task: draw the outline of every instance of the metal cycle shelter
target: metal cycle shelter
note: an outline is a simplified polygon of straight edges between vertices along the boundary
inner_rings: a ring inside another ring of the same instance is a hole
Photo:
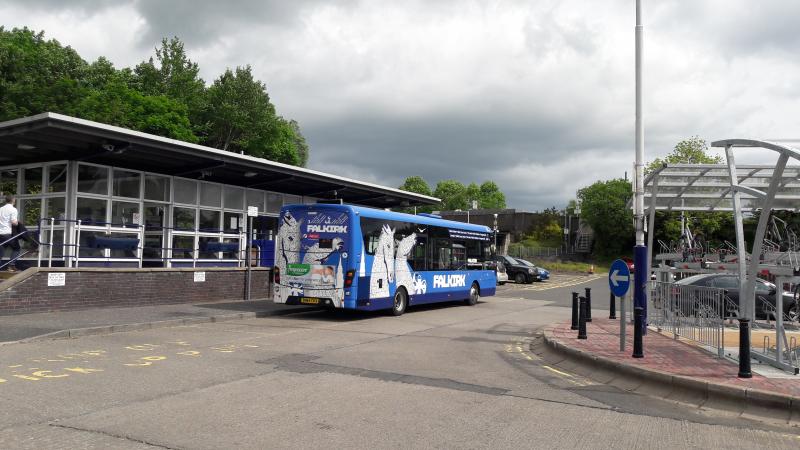
[[[771,213],[777,210],[800,211],[800,166],[787,164],[791,161],[800,162],[800,151],[789,146],[773,142],[743,139],[727,139],[713,142],[712,147],[725,148],[726,164],[666,164],[649,174],[645,180],[645,201],[649,209],[649,224],[654,225],[655,211],[728,212],[733,214],[737,242],[730,246],[725,257],[712,262],[704,261],[681,262],[678,268],[700,272],[733,272],[739,276],[740,317],[752,320],[756,318],[756,278],[759,274],[774,276],[778,291],[776,295],[775,354],[752,352],[754,358],[779,368],[798,373],[797,360],[792,361],[792,354],[786,351],[788,347],[782,316],[782,293],[784,284],[800,284],[800,249],[797,245],[775,246],[766,240]],[[759,148],[777,153],[777,163],[773,165],[737,165],[735,161],[736,150],[741,148]],[[743,228],[744,214],[760,212],[751,254],[747,254]],[[648,261],[653,264],[653,232],[648,234]],[[656,255],[656,259],[677,258],[677,254]]]

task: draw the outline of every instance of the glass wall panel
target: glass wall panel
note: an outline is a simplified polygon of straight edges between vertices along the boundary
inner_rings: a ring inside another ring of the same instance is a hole
[[[240,229],[244,228],[244,223],[241,213],[226,212],[224,213],[223,226],[224,232],[229,233],[239,233]]]
[[[188,230],[192,231],[195,230],[195,220],[196,210],[187,208],[175,207],[173,209],[173,228],[180,230]]]
[[[61,197],[54,198],[47,198],[47,211],[46,218],[64,219],[66,217],[65,198]],[[58,224],[60,223],[57,219],[54,223]]]
[[[39,167],[35,168],[29,168],[23,169],[23,176],[21,190],[20,194],[38,194],[42,193],[43,171],[43,167]]]
[[[97,243],[96,238],[104,239],[108,236],[103,231],[88,231],[82,230],[80,234],[80,246],[79,257],[104,257],[104,248],[97,248],[96,243]]]
[[[136,249],[120,249],[110,248],[110,258],[138,258],[138,254]],[[113,237],[116,238],[120,238],[138,240],[138,236],[134,234],[114,234]],[[141,247],[141,241],[136,245]]]
[[[246,207],[253,206],[258,208],[259,213],[263,213],[265,211],[264,196],[265,193],[263,191],[253,190],[246,190]]]
[[[222,195],[222,186],[214,184],[206,183],[201,183],[200,188],[201,192],[200,201],[200,205],[204,206],[215,207],[221,207]]]
[[[198,229],[201,231],[215,231],[215,232],[220,230],[220,219],[221,213],[220,211],[204,210],[200,210],[199,218],[199,222]]]
[[[113,186],[112,195],[115,196],[135,198],[140,198],[140,173],[124,170],[115,169],[113,172]]]
[[[149,200],[162,201],[170,201],[170,178],[154,175],[145,175],[145,189],[144,198]]]
[[[301,204],[301,197],[296,195],[284,194],[284,205],[299,204]]]
[[[36,227],[41,216],[42,208],[42,199],[21,199],[17,201],[18,215],[18,219],[23,224],[29,228],[33,228]]]
[[[225,186],[225,203],[224,207],[227,209],[243,210],[244,193],[244,189],[229,186]]]
[[[166,206],[157,204],[145,204],[144,209],[143,223],[147,229],[154,230],[161,230],[164,225],[164,221]]]
[[[88,225],[96,224],[99,225],[105,224],[107,220],[107,200],[90,198],[78,197],[77,201],[76,216],[76,220],[81,220],[83,224]]]
[[[139,204],[130,202],[120,201],[112,201],[112,215],[111,222],[113,226],[136,227],[140,221],[139,208]]]
[[[176,178],[174,181],[174,203],[193,204],[197,204],[197,184],[195,181]]]
[[[52,248],[52,258],[59,258],[63,257],[64,253],[63,240],[64,234],[64,230],[53,230],[53,240],[51,248]],[[44,242],[49,241],[50,237],[49,230],[42,233],[42,238]],[[43,258],[47,256],[47,249],[42,254]]]
[[[198,239],[198,249],[200,250],[198,254],[199,259],[218,259],[218,252],[209,251],[205,251],[201,250],[207,248],[207,244],[212,242],[214,243],[219,242],[218,238],[212,237],[200,236]]]
[[[4,170],[0,171],[0,195],[13,195],[17,194],[18,172],[15,168],[14,170]]]
[[[67,164],[58,164],[49,166],[48,171],[48,185],[47,192],[66,192],[67,176]]]
[[[163,235],[161,234],[147,234],[144,239],[143,258],[146,259],[162,259]]]
[[[78,168],[78,190],[79,192],[108,195],[109,191],[108,186],[109,169],[107,167],[87,166],[89,165],[80,164]]]
[[[237,250],[238,251],[227,252],[223,252],[223,259],[238,259],[239,257],[239,251]],[[224,241],[222,242],[229,243],[234,243],[239,244],[239,239],[235,238],[227,238],[222,240]]]
[[[194,236],[184,236],[176,235],[173,236],[172,251],[172,255],[173,259],[189,259],[193,258],[194,242]]]
[[[278,193],[268,192],[267,195],[267,207],[266,211],[270,213],[279,213],[281,208],[283,204],[283,195]]]

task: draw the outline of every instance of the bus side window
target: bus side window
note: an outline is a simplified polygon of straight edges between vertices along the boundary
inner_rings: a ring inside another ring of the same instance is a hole
[[[429,262],[431,270],[451,270],[452,251],[450,239],[440,239],[432,239],[431,258]]]
[[[417,239],[417,243],[413,249],[409,259],[409,263],[414,271],[423,271],[427,269],[426,264],[427,241],[427,237],[423,236],[419,236]]]
[[[467,267],[466,249],[462,242],[458,243],[454,242],[452,245],[452,257],[451,270],[466,270]]]

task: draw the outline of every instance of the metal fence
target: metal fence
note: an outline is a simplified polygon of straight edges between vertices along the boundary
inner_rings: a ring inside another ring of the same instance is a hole
[[[561,256],[566,254],[563,248],[551,247],[526,247],[519,245],[512,245],[508,251],[509,256],[525,259],[530,259],[542,257],[552,257]]]
[[[719,357],[724,357],[724,324],[725,320],[736,316],[738,307],[725,295],[724,289],[674,284],[676,283],[653,281],[650,285],[648,316],[649,325],[657,327],[658,331],[672,336],[676,339],[687,339],[695,342],[716,352]]]

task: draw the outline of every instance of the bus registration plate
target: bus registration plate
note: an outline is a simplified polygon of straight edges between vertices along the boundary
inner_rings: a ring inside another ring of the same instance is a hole
[[[301,298],[300,299],[300,303],[305,304],[317,304],[321,303],[319,298],[307,297],[303,297]]]

